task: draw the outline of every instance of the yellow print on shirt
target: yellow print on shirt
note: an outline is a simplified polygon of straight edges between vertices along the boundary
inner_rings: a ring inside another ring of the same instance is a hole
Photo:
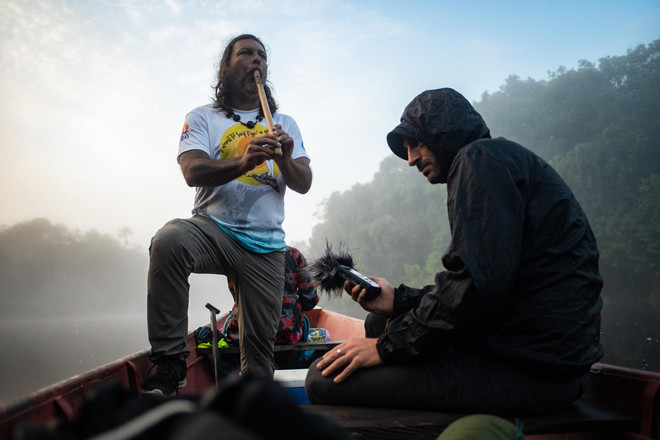
[[[258,137],[268,133],[268,128],[260,124],[255,125],[252,130],[241,124],[236,124],[228,128],[222,136],[219,145],[219,158],[223,160],[241,157],[244,155],[249,143],[254,137]],[[237,178],[240,182],[251,185],[262,185],[267,184],[279,191],[278,185],[276,180],[280,173],[279,168],[272,159],[258,165],[244,175]]]

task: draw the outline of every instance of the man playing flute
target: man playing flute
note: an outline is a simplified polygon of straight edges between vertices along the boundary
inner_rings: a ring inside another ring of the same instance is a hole
[[[256,36],[244,34],[233,38],[226,47],[219,63],[214,103],[196,108],[187,114],[179,143],[178,160],[187,185],[196,188],[192,218],[171,220],[157,232],[151,241],[148,280],[148,328],[152,359],[157,371],[143,385],[143,393],[173,395],[185,384],[186,361],[189,351],[184,340],[188,330],[189,274],[194,273],[224,274],[235,285],[239,314],[241,371],[272,377],[274,341],[280,317],[283,293],[285,236],[283,229],[285,191],[287,187],[303,195],[311,188],[312,174],[300,131],[294,119],[277,111],[277,105],[268,87],[263,84],[274,126],[271,133],[266,126],[253,71],[258,70],[263,82],[267,81],[268,66],[265,46]]]

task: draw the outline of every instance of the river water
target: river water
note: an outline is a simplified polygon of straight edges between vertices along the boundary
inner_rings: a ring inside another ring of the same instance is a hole
[[[146,314],[142,311],[133,314],[86,317],[23,319],[0,319],[0,406],[17,398],[30,394],[40,389],[149,347],[147,335]],[[639,311],[634,325],[624,325],[614,328],[610,319],[605,319],[607,330],[603,338],[606,355],[601,362],[660,372],[660,339],[649,335],[658,335],[657,331],[648,332],[652,321],[657,327],[657,316]],[[191,309],[196,312],[190,314],[189,331],[209,322],[209,314],[202,303],[194,304],[191,300]],[[364,313],[350,301],[349,303],[321,304],[325,308],[364,319]],[[615,355],[619,351],[627,351],[618,346],[629,346],[631,341],[641,341],[634,348],[635,356],[627,360]],[[229,310],[232,301],[229,296],[216,304],[223,312]],[[627,335],[635,337],[618,340],[617,335]],[[647,314],[647,319],[641,319]]]
[[[147,335],[146,319],[144,313],[135,315],[39,319],[12,319],[0,321],[0,406],[15,399],[32,393],[40,389],[149,347]],[[207,324],[209,320],[208,315],[191,316],[189,327],[193,330],[199,326]]]

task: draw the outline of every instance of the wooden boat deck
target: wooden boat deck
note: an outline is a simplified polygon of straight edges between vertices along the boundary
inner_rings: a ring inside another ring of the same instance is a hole
[[[305,411],[325,417],[342,427],[359,439],[396,439],[419,440],[434,439],[452,422],[464,416],[465,414],[383,408],[373,408],[321,405],[310,405],[303,407]],[[557,434],[580,433],[580,438],[586,438],[587,433],[595,439],[620,438],[622,432],[636,432],[639,428],[639,414],[602,407],[581,399],[571,409],[548,416],[523,417],[518,419],[523,425],[524,433],[528,439],[557,438]],[[514,425],[517,419],[509,419]]]
[[[592,368],[588,387],[583,397],[568,410],[550,415],[522,417],[518,419],[523,425],[526,438],[531,440],[610,439],[643,440],[660,439],[660,373],[648,372],[595,363]],[[325,417],[341,426],[360,439],[405,439],[416,440],[435,439],[451,423],[465,414],[383,408],[369,408],[323,405],[309,405],[305,410]]]

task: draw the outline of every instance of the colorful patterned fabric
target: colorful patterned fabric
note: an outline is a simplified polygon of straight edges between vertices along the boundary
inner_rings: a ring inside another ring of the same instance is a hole
[[[285,279],[281,318],[276,336],[276,345],[289,345],[302,341],[304,322],[302,311],[314,309],[319,300],[317,293],[310,280],[303,275],[303,268],[307,266],[306,260],[299,250],[288,245],[285,252]],[[231,344],[238,344],[238,310],[233,282],[228,279],[228,286],[235,300],[231,313],[224,326],[224,339]]]

